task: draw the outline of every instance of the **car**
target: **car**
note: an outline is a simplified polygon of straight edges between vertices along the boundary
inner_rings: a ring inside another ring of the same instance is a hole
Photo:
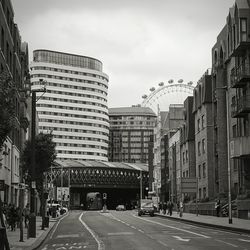
[[[154,216],[154,210],[155,212],[154,204],[152,200],[144,199],[142,199],[141,202],[141,204],[139,208],[138,209],[138,216],[146,215],[150,215],[151,217]]]
[[[116,211],[125,211],[126,209],[124,205],[119,205],[116,207]]]

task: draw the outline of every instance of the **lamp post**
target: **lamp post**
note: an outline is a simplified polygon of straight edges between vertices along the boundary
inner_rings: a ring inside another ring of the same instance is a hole
[[[36,223],[35,204],[35,173],[36,169],[35,154],[35,146],[36,126],[36,94],[37,92],[41,92],[45,93],[46,91],[46,87],[42,87],[44,88],[31,90],[32,94],[32,102],[31,109],[32,107],[31,125],[31,156],[31,182],[32,180],[31,187],[30,207],[29,230],[28,234],[30,238],[35,238],[36,236]],[[42,81],[44,80],[40,79],[40,83],[44,82]]]
[[[224,86],[226,87],[219,87],[215,89],[219,89],[227,91],[226,92],[226,113],[227,119],[226,117],[227,129],[227,162],[228,166],[227,167],[228,185],[228,208],[229,224],[232,224],[232,213],[231,196],[231,172],[230,155],[230,134],[229,117],[229,95],[228,90],[229,90],[228,86]]]

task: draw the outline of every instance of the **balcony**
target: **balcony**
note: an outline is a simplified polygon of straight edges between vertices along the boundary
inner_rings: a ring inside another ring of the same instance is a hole
[[[247,64],[243,64],[233,70],[232,71],[230,77],[231,87],[234,88],[241,88],[245,86],[250,80],[250,66],[247,62]]]
[[[238,158],[249,157],[250,155],[250,146],[249,148],[250,142],[250,136],[244,136],[246,137],[241,137],[233,138],[231,142],[230,143],[230,148],[231,158]]]
[[[232,103],[231,107],[232,111],[231,112],[231,116],[234,118],[240,118],[246,116],[249,112],[250,114],[250,96],[248,95],[243,95],[243,96],[237,99],[235,103]]]
[[[247,49],[249,49],[250,43],[249,41],[239,41],[238,44],[235,45],[235,47],[232,52],[230,56],[236,57],[241,56],[243,56],[246,52]]]

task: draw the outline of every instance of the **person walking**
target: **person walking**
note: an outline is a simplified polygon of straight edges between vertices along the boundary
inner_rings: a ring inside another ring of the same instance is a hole
[[[167,208],[167,203],[165,201],[163,204],[163,213],[165,216]]]
[[[24,217],[25,227],[26,229],[28,226],[29,218],[30,214],[30,210],[29,203],[27,203],[27,204],[23,210]]]
[[[220,217],[220,212],[221,206],[219,198],[215,204],[216,213],[217,217]]]
[[[171,217],[172,215],[173,205],[172,201],[169,201],[168,204],[168,212]]]

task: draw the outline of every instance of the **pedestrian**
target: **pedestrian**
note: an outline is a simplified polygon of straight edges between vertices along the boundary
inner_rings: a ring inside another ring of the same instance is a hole
[[[183,202],[181,200],[179,204],[180,212],[180,217],[184,216],[183,215]]]
[[[24,217],[25,227],[26,229],[28,226],[28,225],[30,214],[30,210],[29,203],[27,203],[27,204],[23,210]]]
[[[163,205],[162,207],[162,202],[159,202],[159,207],[160,215],[162,213]]]
[[[219,198],[215,204],[215,208],[217,217],[220,217],[220,212],[221,206]]]
[[[165,216],[167,208],[167,203],[165,201],[163,204],[163,213]]]
[[[169,201],[168,204],[168,213],[171,217],[172,215],[173,205],[172,201]]]

